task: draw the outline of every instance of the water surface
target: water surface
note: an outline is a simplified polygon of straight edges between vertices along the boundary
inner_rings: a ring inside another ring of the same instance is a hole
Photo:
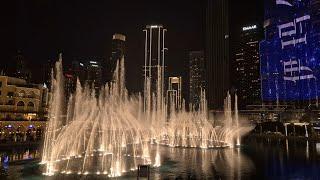
[[[252,139],[246,141],[246,143],[239,148],[229,149],[212,149],[208,150],[191,148],[178,148],[160,147],[162,167],[157,168],[151,168],[150,179],[315,179],[320,176],[320,144],[307,142],[268,140],[262,140]],[[0,154],[9,156],[10,163],[1,163],[0,179],[8,178],[9,179],[96,179],[102,179],[106,176],[89,175],[91,176],[65,175],[57,175],[53,177],[48,177],[42,176],[41,167],[38,163],[39,161],[39,151],[35,148],[22,148],[11,150],[1,150]],[[129,172],[119,179],[136,179],[137,172]]]

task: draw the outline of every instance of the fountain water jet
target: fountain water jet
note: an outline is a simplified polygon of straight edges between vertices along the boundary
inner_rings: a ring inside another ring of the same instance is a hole
[[[167,103],[157,103],[165,100],[147,91],[147,101],[142,101],[141,95],[135,96],[129,96],[125,87],[125,80],[124,57],[118,62],[114,74],[114,80],[100,89],[98,98],[97,93],[88,86],[82,87],[78,80],[75,94],[71,95],[67,105],[67,110],[63,112],[64,102],[62,67],[62,59],[60,55],[52,81],[52,97],[50,101],[49,119],[46,132],[42,159],[42,163],[46,164],[44,174],[51,175],[58,173],[67,173],[106,175],[110,177],[120,176],[125,172],[136,169],[139,164],[148,164],[158,168],[161,164],[161,156],[159,150],[159,144],[171,147],[196,147],[204,149],[222,147],[232,147],[235,140],[239,143],[238,139],[243,134],[249,131],[251,127],[239,127],[237,109],[234,119],[232,114],[230,93],[225,99],[225,111],[224,126],[218,127],[214,125],[214,121],[209,119],[205,91],[201,90],[201,101],[199,110],[186,111],[184,105],[177,109],[173,106],[167,114]],[[145,91],[151,90],[151,82],[147,80]]]

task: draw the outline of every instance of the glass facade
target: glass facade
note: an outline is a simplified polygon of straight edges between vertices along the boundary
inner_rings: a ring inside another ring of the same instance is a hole
[[[307,0],[265,0],[265,20],[264,24],[265,32],[265,40],[260,43],[261,72],[262,84],[262,97],[264,101],[284,101],[307,100],[317,99],[320,94],[320,59],[320,41],[319,7],[317,1]]]

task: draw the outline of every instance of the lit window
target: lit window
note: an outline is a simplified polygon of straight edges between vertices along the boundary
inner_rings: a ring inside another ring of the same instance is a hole
[[[14,92],[8,92],[7,95],[9,97],[13,97],[14,96]]]

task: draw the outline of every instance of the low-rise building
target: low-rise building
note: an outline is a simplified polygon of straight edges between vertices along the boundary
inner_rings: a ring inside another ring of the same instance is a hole
[[[0,76],[0,120],[38,120],[44,118],[47,111],[48,103],[48,90],[45,85],[33,84],[27,84],[26,80],[12,77],[4,76]]]

